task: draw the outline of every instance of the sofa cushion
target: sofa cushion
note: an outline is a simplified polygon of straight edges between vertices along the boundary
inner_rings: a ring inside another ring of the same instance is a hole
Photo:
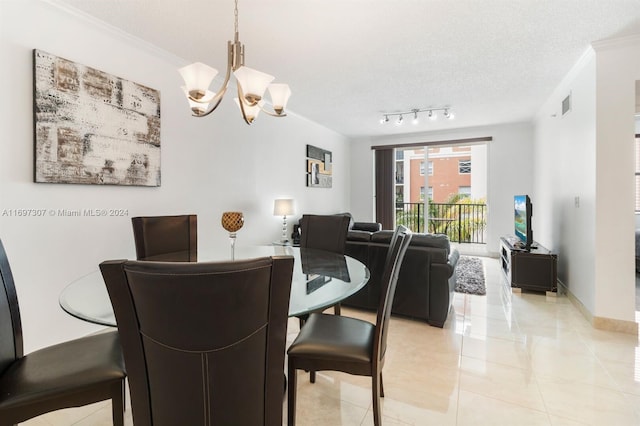
[[[368,242],[370,241],[373,234],[372,232],[360,230],[349,230],[347,236],[347,240],[350,241],[364,242]]]
[[[409,247],[427,247],[445,249],[447,256],[450,252],[450,242],[448,236],[444,234],[414,233]],[[381,230],[383,231],[376,232],[371,235],[371,242],[386,244],[390,244],[394,231],[390,230]]]
[[[394,232],[393,230],[384,230],[373,233],[371,237],[371,241],[375,243],[386,244],[390,244],[391,240],[393,236]]]
[[[450,249],[450,242],[448,236],[444,234],[413,234],[412,240],[410,245],[415,246],[421,246],[439,248],[445,249],[448,256]]]
[[[376,232],[381,230],[383,226],[379,223],[371,222],[355,222],[353,226],[353,230],[367,231],[372,232]]]

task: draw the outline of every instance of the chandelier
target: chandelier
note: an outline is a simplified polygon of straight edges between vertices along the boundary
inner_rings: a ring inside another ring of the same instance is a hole
[[[193,117],[203,117],[208,115],[216,109],[222,100],[226,92],[232,71],[236,81],[238,97],[234,98],[246,123],[250,125],[258,115],[260,111],[275,117],[285,117],[284,109],[291,94],[288,84],[271,84],[275,77],[248,67],[244,65],[244,45],[239,41],[238,26],[238,1],[235,0],[234,11],[234,42],[228,41],[227,69],[224,81],[217,92],[210,91],[209,86],[218,73],[216,69],[199,62],[178,69],[186,85],[182,87],[189,102]],[[268,88],[271,98],[272,111],[265,109],[264,93]]]
[[[404,120],[404,116],[413,117],[412,123],[416,125],[419,121],[418,113],[426,112],[429,120],[437,120],[437,111],[443,111],[443,116],[447,119],[454,119],[454,114],[450,112],[450,107],[437,107],[439,108],[412,109],[408,111],[403,112],[383,113],[379,123],[385,124],[390,122],[390,117],[392,118],[398,116],[394,123],[397,125],[402,125]]]

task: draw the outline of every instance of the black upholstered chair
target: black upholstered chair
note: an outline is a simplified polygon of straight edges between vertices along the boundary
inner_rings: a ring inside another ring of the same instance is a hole
[[[300,221],[300,230],[301,234],[300,247],[322,250],[340,254],[344,254],[346,245],[346,241],[350,220],[350,216],[342,215],[311,215],[305,214]],[[341,307],[339,303],[333,306],[335,315],[340,315],[341,311]],[[301,327],[306,320],[307,315],[299,317]]]
[[[111,399],[112,406],[113,425],[122,426],[124,422],[125,371],[118,334],[114,331],[93,335],[44,348],[24,355],[20,312],[13,277],[4,247],[0,240],[0,273],[3,284],[0,288],[0,426],[14,425],[45,413],[61,409],[81,406],[105,400]]]
[[[177,261],[190,262],[197,262],[197,215],[178,215],[176,216],[158,216],[132,217],[132,222],[136,252],[137,260]]]
[[[376,426],[381,424],[380,396],[384,396],[382,376],[391,308],[400,267],[411,238],[410,230],[399,226],[395,233],[386,259],[378,311],[375,325],[363,320],[341,316],[314,313],[310,315],[297,337],[288,349],[288,425],[293,426],[295,422],[296,394],[296,370],[320,371],[324,370],[339,371],[351,374],[372,377],[372,391],[374,422]]]
[[[108,261],[100,265],[113,307],[121,338],[128,375],[134,422],[136,426],[191,425],[281,425],[283,410],[283,379],[288,311],[294,257],[283,256],[228,262],[181,263],[171,262]]]
[[[300,247],[305,248],[310,248],[342,254],[345,252],[347,234],[349,225],[351,218],[345,215],[313,215],[305,214],[300,221],[300,230],[301,234]]]

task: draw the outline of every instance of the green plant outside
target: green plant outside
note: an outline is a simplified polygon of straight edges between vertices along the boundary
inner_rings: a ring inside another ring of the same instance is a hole
[[[483,231],[486,226],[486,202],[484,198],[474,199],[458,194],[452,194],[446,203],[435,203],[429,198],[429,228],[427,232],[447,234],[452,242],[473,242],[473,235]],[[424,203],[412,203],[408,205],[404,204],[404,209],[396,209],[396,224],[406,226],[416,232],[425,232],[425,227]]]

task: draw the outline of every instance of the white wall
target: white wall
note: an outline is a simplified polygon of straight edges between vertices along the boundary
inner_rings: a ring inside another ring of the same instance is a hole
[[[559,253],[559,277],[594,318],[633,322],[635,318],[634,228],[634,185],[635,81],[640,78],[640,37],[636,37],[594,43],[595,50],[588,51],[563,81],[541,109],[536,121],[535,158],[541,173],[535,174],[535,193],[541,206],[537,210],[547,217],[540,234],[550,248]],[[562,118],[560,108],[562,101],[570,92],[572,96],[572,110]],[[541,166],[552,159],[555,166],[544,170]]]
[[[518,194],[530,194],[532,190],[532,178],[533,168],[532,157],[533,127],[528,122],[511,124],[408,135],[375,139],[359,139],[352,142],[351,151],[351,172],[352,176],[351,191],[351,210],[357,220],[369,221],[374,219],[374,212],[371,207],[374,199],[374,190],[371,183],[374,171],[371,146],[388,145],[408,143],[441,141],[491,136],[493,140],[487,144],[487,250],[494,254],[498,252],[500,235],[513,235],[513,195]],[[538,225],[538,218],[534,217],[533,222],[535,239],[535,229]]]
[[[263,244],[279,239],[282,218],[273,216],[273,199],[290,196],[296,200],[299,212],[331,213],[349,210],[350,188],[350,153],[346,138],[294,114],[282,119],[260,116],[251,128],[243,123],[230,94],[210,117],[199,119],[191,117],[180,87],[182,81],[176,69],[187,62],[73,11],[48,2],[32,0],[1,0],[0,6],[0,88],[3,96],[0,102],[0,234],[11,262],[21,307],[26,351],[95,331],[99,328],[70,317],[58,307],[58,293],[73,279],[96,269],[99,262],[107,259],[135,257],[130,220],[131,216],[194,213],[198,215],[199,246],[221,246],[228,245],[227,235],[218,222],[223,211],[239,209],[245,213],[245,226],[238,234],[238,244]],[[34,48],[158,89],[161,93],[162,186],[157,188],[112,186],[33,184],[32,52]],[[306,143],[333,151],[333,189],[309,188],[305,186]],[[17,217],[7,215],[16,209],[82,209],[86,208],[125,209],[128,215],[121,217]],[[295,87],[290,105],[295,109]]]
[[[539,173],[535,174],[536,215],[545,217],[538,229],[537,236],[545,246],[558,254],[558,277],[589,311],[593,312],[595,301],[594,287],[595,277],[595,225],[596,221],[595,206],[595,105],[596,101],[595,90],[595,57],[592,53],[586,54],[559,86],[540,110],[536,121],[535,150],[535,159]],[[561,106],[562,100],[571,93],[572,109],[562,117]]]
[[[596,301],[594,313],[596,317],[619,319],[629,321],[635,321],[635,250],[634,229],[635,187],[634,183],[635,161],[634,135],[635,131],[636,80],[640,80],[640,34],[632,37],[596,43],[596,97],[597,101],[596,116]]]

